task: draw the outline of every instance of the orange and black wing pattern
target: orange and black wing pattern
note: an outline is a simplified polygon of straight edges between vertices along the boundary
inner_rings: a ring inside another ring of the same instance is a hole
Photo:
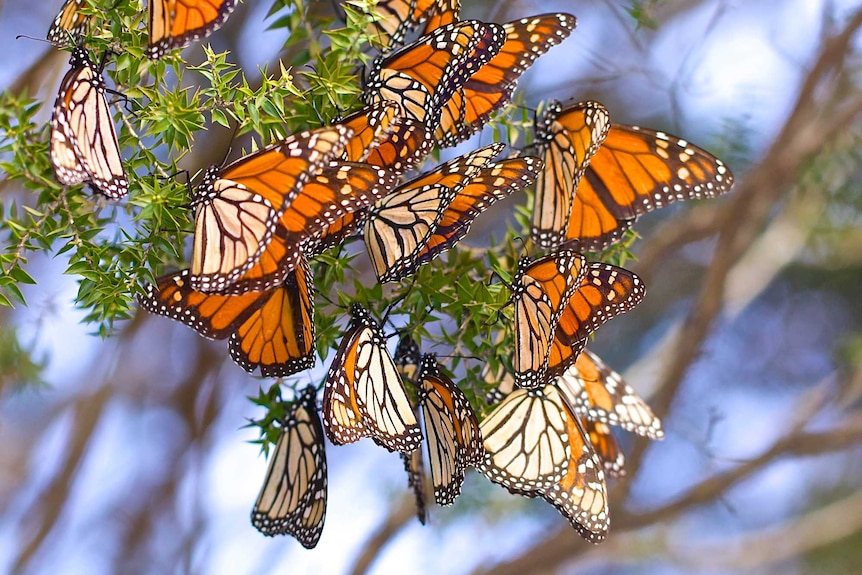
[[[427,353],[423,358],[417,378],[420,388],[422,408],[429,453],[429,459],[436,503],[442,506],[451,505],[460,493],[466,469],[479,463],[484,457],[478,419],[464,394],[450,378],[441,372],[434,356]]]
[[[565,240],[567,227],[580,216],[582,206],[572,207],[577,201],[575,191],[587,167],[607,135],[610,125],[609,114],[603,105],[594,101],[581,102],[565,109],[556,101],[551,101],[541,120],[537,123],[536,138],[544,167],[537,180],[534,206],[532,212],[531,236],[541,248],[554,248]],[[591,213],[593,224],[608,234],[614,234],[617,239],[622,232],[614,218],[607,218],[605,214]]]
[[[379,19],[374,22],[372,32],[384,51],[402,43],[406,34],[425,21],[423,35],[427,35],[436,28],[457,21],[460,4],[460,0],[381,0],[374,6]]]
[[[626,474],[624,469],[625,459],[623,452],[610,427],[604,422],[590,420],[585,418],[581,418],[580,422],[586,433],[590,443],[601,461],[605,472],[608,476],[615,477],[620,477]]]
[[[368,106],[338,121],[339,124],[352,131],[353,135],[348,141],[342,154],[341,159],[348,162],[364,162],[373,149],[386,138],[393,120],[400,114],[400,108],[395,102],[383,101]]]
[[[235,6],[236,0],[149,0],[149,35],[148,54],[150,58],[159,59],[169,51],[183,47],[192,42],[204,38],[224,24]]]
[[[717,157],[677,137],[661,132],[635,126],[612,124],[604,141],[593,157],[578,185],[565,237],[583,249],[598,250],[612,242],[621,233],[613,229],[607,229],[607,222],[615,220],[619,228],[626,229],[637,216],[681,200],[711,198],[729,191],[733,183],[733,175]]]
[[[299,263],[286,277],[281,287],[273,288],[270,298],[244,322],[229,338],[229,351],[234,361],[249,373],[259,369],[263,377],[284,377],[314,366],[314,303],[312,274],[305,260],[301,259]]]
[[[339,445],[356,441],[369,435],[380,445],[391,451],[409,453],[418,448],[422,440],[422,434],[396,366],[386,347],[386,342],[380,326],[361,305],[355,303],[351,309],[351,320],[331,365],[324,385],[323,404],[323,420],[326,434],[333,443]]]
[[[110,199],[119,199],[128,194],[128,181],[123,164],[113,120],[105,95],[106,86],[103,77],[83,48],[75,47],[70,58],[70,69],[63,78],[52,112],[51,124],[50,160],[57,180],[64,185],[87,183],[98,193]]]
[[[225,289],[230,292],[239,293],[250,290],[264,290],[283,281],[287,274],[295,268],[303,255],[319,253],[323,249],[315,244],[319,241],[332,241],[327,230],[358,210],[362,210],[392,190],[396,180],[396,175],[381,168],[359,163],[333,162],[312,177],[285,209],[277,223],[275,234],[254,265],[238,280]]]
[[[474,19],[450,24],[439,28],[409,45],[375,60],[367,81],[364,95],[366,102],[370,104],[384,100],[393,100],[401,105],[404,116],[432,127],[438,121],[440,108],[469,77],[473,72],[496,55],[505,38],[504,28],[495,24],[484,24]]]
[[[597,356],[586,348],[577,358],[576,362],[555,382],[577,415],[595,421],[621,427],[626,430],[651,439],[663,439],[664,433],[660,419],[653,413],[649,406],[637,393],[634,389],[623,380],[621,375],[608,366]]]
[[[300,133],[240,159],[224,168],[212,166],[205,171],[203,179],[191,201],[195,209],[195,230],[191,262],[191,278],[194,289],[208,293],[226,291],[256,264],[279,228],[280,219],[308,180],[342,151],[352,132],[338,125]]]
[[[511,300],[514,305],[515,322],[514,326],[515,348],[513,363],[516,384],[527,389],[536,389],[545,383],[551,345],[562,313],[574,291],[583,279],[587,266],[584,257],[568,249],[547,255],[533,262],[524,258],[519,263],[517,272],[513,280]]]
[[[86,33],[95,16],[82,14],[81,9],[87,5],[86,0],[66,0],[54,20],[49,30],[47,37],[48,40],[58,46],[65,46],[74,42]]]
[[[442,109],[440,124],[434,136],[442,147],[454,146],[482,129],[492,114],[508,103],[520,77],[540,55],[569,36],[576,26],[576,17],[563,13],[536,16],[502,24],[507,38],[496,55],[480,68],[457,90]]]
[[[564,308],[557,329],[557,338],[580,351],[585,343],[587,338],[603,324],[614,317],[632,309],[642,301],[646,291],[643,283],[637,275],[630,271],[610,264],[596,262],[590,263],[582,280]]]
[[[433,233],[415,259],[416,266],[425,264],[452,247],[467,234],[474,219],[491,205],[515,192],[522,190],[534,182],[541,165],[541,161],[531,157],[524,157],[504,160],[487,165],[465,185],[458,190],[453,200],[449,203]]]
[[[368,153],[363,161],[368,164],[382,167],[398,174],[402,174],[413,168],[427,156],[433,147],[433,140],[428,137],[426,128],[421,122],[405,117],[398,117],[394,119],[389,129]]]
[[[541,490],[537,494],[550,503],[567,519],[575,530],[586,540],[592,543],[600,543],[606,536],[609,525],[608,497],[604,469],[605,465],[591,443],[586,431],[566,403],[562,401],[567,440],[570,452],[570,456],[565,475],[548,489]]]
[[[304,265],[297,268],[282,286],[265,291],[251,292],[236,295],[203,293],[192,289],[188,270],[159,277],[154,285],[149,285],[139,300],[142,306],[149,311],[182,322],[207,338],[224,339],[230,336],[230,352],[235,361],[250,373],[259,367],[262,376],[285,376],[312,367],[314,362],[313,336],[314,332],[311,275]]]

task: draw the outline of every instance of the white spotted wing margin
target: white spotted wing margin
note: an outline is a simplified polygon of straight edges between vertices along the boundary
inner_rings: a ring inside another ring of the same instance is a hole
[[[596,543],[604,539],[609,523],[605,477],[602,465],[577,418],[553,384],[534,390],[517,389],[507,396],[480,425],[485,453],[484,458],[477,467],[490,480],[503,486],[513,493],[530,497],[540,496],[553,505],[571,524],[585,540]]]
[[[322,425],[316,408],[316,389],[309,385],[288,409],[283,423],[282,432],[270,461],[264,483],[251,513],[251,523],[263,534],[269,536],[288,534],[294,537],[307,549],[314,548],[318,542],[323,528],[327,502],[327,469]]]
[[[355,303],[351,309],[351,321],[331,365],[324,385],[323,404],[323,422],[327,437],[336,445],[354,442],[363,437],[371,437],[377,443],[390,451],[409,453],[421,446],[422,434],[395,364],[386,347],[386,341],[379,325],[365,308]]]
[[[418,377],[421,388],[420,402],[424,419],[435,500],[441,506],[451,505],[460,493],[467,468],[478,464],[484,457],[478,420],[465,395],[451,379],[441,372],[433,355],[427,353],[422,359]]]

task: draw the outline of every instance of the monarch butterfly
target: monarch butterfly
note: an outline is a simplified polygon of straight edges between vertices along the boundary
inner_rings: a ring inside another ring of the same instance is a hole
[[[513,493],[530,496],[540,495],[553,504],[565,515],[582,536],[591,541],[598,541],[604,538],[608,525],[607,492],[602,464],[589,442],[579,421],[556,388],[549,384],[540,390],[517,389],[507,396],[480,425],[485,453],[477,468],[492,481],[505,487]]]
[[[213,339],[222,339],[230,337],[229,350],[234,361],[250,373],[259,368],[264,377],[283,377],[314,366],[314,335],[312,274],[303,260],[280,286],[266,291],[248,292],[240,295],[200,293],[191,287],[188,270],[158,278],[155,284],[147,286],[144,294],[138,297],[141,305],[149,311],[184,323],[205,337]]]
[[[150,58],[159,59],[169,51],[183,47],[191,42],[204,38],[224,24],[235,7],[235,0],[149,0],[149,37],[148,54]]]
[[[383,101],[365,107],[336,122],[353,131],[353,135],[347,143],[341,156],[342,160],[350,162],[363,162],[374,148],[385,139],[390,129],[391,124],[400,113],[400,109],[396,102]]]
[[[492,144],[446,163],[397,188],[395,192],[383,198],[370,207],[364,219],[364,239],[369,256],[380,283],[398,280],[416,271],[415,258],[421,253],[458,191],[488,163],[502,148],[502,144]]]
[[[602,325],[614,317],[630,310],[642,301],[645,294],[645,288],[639,277],[631,271],[609,264],[594,262],[589,264],[581,281],[563,309],[558,322],[548,361],[548,376],[555,378],[561,375],[576,359],[586,343],[587,338]]]
[[[385,338],[379,325],[365,308],[358,304],[351,306],[351,320],[326,377],[323,398],[324,429],[331,442],[338,445],[354,442],[363,437],[370,436],[380,445],[391,451],[409,453],[421,446],[422,434],[397,369],[385,346]]]
[[[602,104],[591,100],[574,105],[561,113],[559,103],[551,102],[542,122],[537,124],[536,139],[544,159],[544,169],[537,181],[531,233],[535,241],[542,247],[557,245],[563,241],[574,203],[578,201],[575,193],[584,171],[606,137],[610,126],[609,114]]]
[[[516,385],[533,390],[545,383],[552,343],[563,310],[577,287],[582,283],[586,269],[586,262],[583,256],[570,250],[561,250],[532,262],[525,258],[520,259],[517,271],[512,283],[512,294],[510,300],[514,305],[515,327],[514,331],[515,347],[513,362]]]
[[[82,13],[81,8],[87,5],[86,0],[66,0],[54,20],[48,32],[47,38],[51,42],[59,46],[64,46],[69,44],[71,40],[78,38],[86,33],[88,28],[96,17],[92,15],[86,15]]]
[[[279,218],[274,235],[256,263],[238,280],[224,290],[231,293],[266,289],[281,282],[288,273],[297,265],[302,253],[319,253],[319,249],[314,246],[320,236],[325,234],[330,225],[339,221],[345,215],[364,208],[391,190],[398,176],[383,169],[364,164],[341,162],[332,162],[309,180]]]
[[[477,465],[484,457],[481,435],[477,418],[465,395],[450,378],[442,373],[433,355],[424,354],[417,378],[421,389],[420,402],[422,409],[429,452],[429,459],[436,502],[442,506],[450,505],[460,493],[467,467]]]
[[[614,425],[652,439],[662,439],[664,435],[660,419],[655,416],[650,408],[634,389],[625,382],[619,374],[608,366],[597,356],[588,350],[584,350],[578,357],[576,361],[555,383],[578,416],[593,421]]]
[[[614,242],[630,227],[637,216],[679,200],[710,198],[726,192],[733,186],[733,176],[721,160],[680,138],[645,128],[608,123],[606,115],[590,124],[589,117],[597,107],[594,103],[578,104],[565,109],[557,102],[550,103],[537,127],[537,137],[545,157],[545,179],[539,179],[532,234],[542,247],[556,246],[561,242],[571,242],[586,250],[599,250]]]
[[[105,96],[106,88],[100,69],[96,68],[83,48],[77,47],[73,50],[70,62],[71,68],[63,78],[52,112],[51,129],[50,158],[55,175],[60,184],[69,185],[87,182],[99,193],[110,199],[120,199],[128,193],[128,180],[123,166],[114,125]]]
[[[435,138],[442,147],[454,146],[482,129],[492,114],[508,103],[520,77],[532,64],[535,60],[553,46],[563,41],[574,29],[577,22],[574,16],[563,13],[541,15],[502,24],[506,37],[498,54],[476,71],[452,96],[443,108],[439,125],[435,133]]]
[[[382,0],[374,6],[379,19],[373,23],[373,33],[384,50],[389,50],[395,45],[402,43],[406,34],[423,22],[428,21],[422,35],[426,35],[438,27],[457,21],[460,4],[460,0]]]
[[[314,548],[318,542],[323,528],[327,502],[327,467],[321,422],[317,413],[315,388],[309,385],[287,410],[275,450],[271,457],[264,482],[251,514],[252,524],[263,534],[269,536],[291,534],[306,548]]]
[[[541,166],[541,160],[530,157],[508,159],[487,165],[458,190],[453,200],[449,203],[440,220],[425,245],[416,255],[410,267],[414,269],[432,260],[444,251],[449,249],[467,234],[474,219],[495,202],[533,183]],[[405,273],[413,273],[410,268]]]
[[[226,167],[210,166],[204,173],[202,181],[191,202],[195,209],[195,229],[191,266],[192,287],[196,290],[209,293],[223,291],[234,283],[254,266],[278,229],[279,219],[310,177],[341,152],[352,133],[346,128],[337,125],[310,131],[302,132],[236,161]]]
[[[427,515],[426,495],[427,491],[423,451],[421,446],[410,453],[400,453],[408,479],[408,487],[414,494],[418,520],[424,525],[426,523]],[[415,387],[419,384],[415,378],[418,372],[421,359],[421,354],[418,346],[409,334],[404,334],[399,340],[394,357],[394,362],[399,373],[404,381],[410,381]],[[413,407],[417,422],[420,418],[418,401]]]
[[[384,100],[392,100],[399,103],[405,116],[432,127],[438,120],[440,108],[476,69],[484,64],[496,54],[505,39],[505,34],[501,26],[494,24],[485,24],[475,20],[468,20],[443,26],[420,38],[416,42],[375,60],[368,78],[363,96],[368,104]]]

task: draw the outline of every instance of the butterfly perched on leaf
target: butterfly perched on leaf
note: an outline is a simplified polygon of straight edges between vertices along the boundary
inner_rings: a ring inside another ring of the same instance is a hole
[[[505,106],[509,102],[521,76],[534,62],[537,58],[569,36],[576,26],[576,17],[565,13],[555,13],[520,19],[502,25],[506,39],[495,56],[473,73],[443,106],[439,125],[435,132],[435,138],[441,147],[454,146],[481,130],[493,113]]]
[[[579,103],[564,108],[559,102],[550,102],[537,125],[537,141],[545,163],[545,170],[537,184],[536,201],[533,212],[532,236],[541,247],[552,248],[567,242],[583,250],[600,250],[618,240],[638,216],[676,201],[714,197],[730,190],[734,177],[721,160],[684,140],[666,133],[638,127],[611,123],[603,106],[594,102]]]
[[[540,496],[555,506],[569,521],[582,537],[592,542],[601,541],[605,536],[609,523],[607,491],[602,463],[592,446],[582,425],[555,386],[549,385],[538,389],[517,389],[502,400],[480,425],[485,453],[477,468],[492,481],[505,487],[512,493],[533,497]]]
[[[235,7],[236,0],[149,0],[149,35],[148,54],[150,58],[159,59],[168,52],[185,46],[191,42],[199,40],[207,36],[224,24]]]
[[[204,292],[222,292],[234,284],[255,265],[279,228],[279,221],[290,203],[298,196],[308,180],[342,151],[352,133],[346,128],[337,125],[299,133],[242,158],[223,168],[213,165],[206,170],[201,183],[190,200],[195,212],[195,229],[191,265],[192,288]]]
[[[70,60],[70,69],[63,78],[52,112],[50,146],[50,159],[57,180],[64,185],[87,183],[98,193],[110,199],[119,199],[128,194],[128,180],[123,165],[113,121],[106,98],[106,86],[102,75],[83,48],[75,47]]]
[[[450,23],[437,29],[413,43],[376,59],[369,74],[363,95],[367,104],[388,100],[397,102],[401,107],[404,116],[424,124],[432,129],[439,120],[440,109],[473,72],[496,55],[505,39],[505,34],[501,26],[494,24],[485,24],[475,20]]]
[[[230,338],[229,347],[230,353],[235,362],[250,373],[259,368],[261,375],[268,377],[283,377],[314,366],[314,309],[312,276],[304,260],[288,276],[280,286],[263,291],[252,291],[241,294],[202,293],[193,289],[188,270],[159,277],[139,298],[142,307],[153,313],[166,316],[189,326],[203,336],[212,339]]]
[[[327,469],[323,431],[316,404],[316,389],[309,385],[287,409],[282,424],[282,430],[270,460],[264,482],[251,514],[252,524],[263,534],[269,536],[288,534],[294,536],[306,549],[314,548],[318,542],[323,528],[327,503]]]
[[[358,304],[351,306],[351,319],[331,365],[324,384],[323,405],[323,419],[326,436],[336,445],[351,443],[368,436],[388,450],[409,453],[418,448],[422,440],[422,434],[399,373],[386,347],[386,340],[379,325],[365,308]]]

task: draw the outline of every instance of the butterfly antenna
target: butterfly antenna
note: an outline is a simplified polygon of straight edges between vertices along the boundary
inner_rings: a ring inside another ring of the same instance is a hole
[[[45,39],[33,37],[25,34],[20,34],[15,36],[15,40],[22,39],[27,39],[49,44],[53,44],[53,43]]]

